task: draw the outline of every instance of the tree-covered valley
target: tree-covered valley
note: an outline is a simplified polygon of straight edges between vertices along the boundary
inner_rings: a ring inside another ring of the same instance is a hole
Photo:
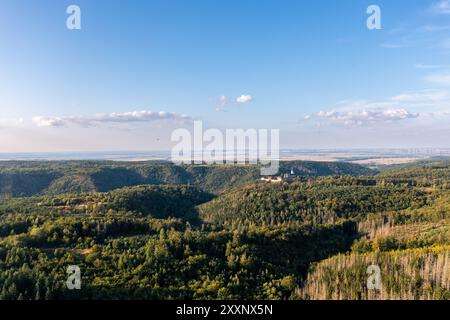
[[[97,161],[2,161],[0,165],[0,198],[41,195],[47,194],[51,195],[67,193],[96,192],[104,192],[123,187],[148,184],[155,185],[161,184],[170,185],[192,185],[208,192],[217,194],[235,187],[260,180],[260,167],[256,165],[176,165],[170,162],[162,161],[133,162]],[[357,165],[348,163],[299,161],[280,162],[280,173],[286,173],[293,169],[299,176],[345,175],[364,175],[375,174],[373,170]]]
[[[450,161],[427,162],[379,171],[348,163],[281,162],[281,174],[294,171],[294,179],[280,183],[259,182],[259,167],[250,165],[228,166],[178,166],[164,162],[120,163],[110,162],[80,161],[76,162],[5,162],[0,164],[0,299],[264,299],[450,299]],[[67,267],[75,264],[81,269],[82,283],[80,290],[69,290],[66,285]],[[381,288],[373,289],[367,286],[367,267],[377,264],[381,271]]]

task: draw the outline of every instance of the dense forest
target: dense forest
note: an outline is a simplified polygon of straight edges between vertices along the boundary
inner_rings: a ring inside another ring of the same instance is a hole
[[[205,191],[217,194],[242,185],[259,180],[260,176],[260,167],[255,165],[175,165],[169,162],[160,161],[138,162],[88,161],[57,161],[53,162],[11,161],[0,162],[0,198],[40,195],[46,194],[51,195],[69,193],[104,192],[123,187],[148,184],[155,185],[172,185],[187,184],[195,186]],[[296,174],[304,176],[344,175],[370,175],[376,172],[356,164],[324,162],[292,161],[280,163],[280,173],[286,173],[293,169]]]
[[[0,185],[2,197],[0,201],[0,299],[327,299],[450,299],[450,160],[391,168],[380,173],[360,166],[342,163],[286,162],[281,164],[281,172],[295,171],[292,181],[274,184],[260,181],[258,166],[177,166],[163,162],[129,163],[91,162],[6,162],[0,164]],[[68,290],[67,285],[67,266],[80,267],[82,283],[80,290]],[[372,265],[380,266],[381,286],[375,289],[368,287],[367,268]]]

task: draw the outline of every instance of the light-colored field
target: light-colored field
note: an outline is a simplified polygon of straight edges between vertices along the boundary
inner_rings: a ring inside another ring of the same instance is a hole
[[[297,160],[306,161],[330,161],[332,162],[342,160],[342,156],[336,157],[338,156],[328,155],[290,155],[288,156],[282,156],[281,155],[280,160],[287,161],[293,161]],[[350,158],[352,157],[347,157]]]
[[[319,154],[315,155],[307,154],[300,155],[281,155],[280,160],[285,161],[293,161],[297,160],[302,161],[316,161],[329,162],[344,161],[364,165],[372,165],[376,166],[383,165],[389,165],[410,163],[418,160],[425,159],[425,157],[394,157],[391,155],[387,155],[384,157],[379,155],[371,157],[366,155],[344,154]],[[163,157],[137,157],[135,158],[128,158],[114,159],[114,161],[123,161],[138,162],[145,161],[166,160],[170,161],[171,160]]]
[[[329,154],[324,154],[310,155],[306,154],[302,155],[294,155],[282,156],[280,160],[291,161],[295,160],[312,161],[344,161],[364,165],[385,165],[402,164],[409,163],[427,158],[425,157],[414,156],[408,157],[398,157],[390,155],[377,155],[373,156],[362,154],[335,154],[331,153]]]
[[[400,158],[392,157],[394,158],[382,158],[370,159],[360,160],[350,161],[350,162],[363,165],[387,165],[402,164],[409,163],[420,160],[422,158],[417,158],[413,157],[409,158],[408,157]]]

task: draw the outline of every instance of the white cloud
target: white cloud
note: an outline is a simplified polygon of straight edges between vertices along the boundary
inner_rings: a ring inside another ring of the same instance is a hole
[[[408,92],[400,94],[391,98],[392,101],[402,103],[408,103],[409,105],[413,105],[418,106],[436,104],[434,103],[448,101],[450,98],[450,92],[442,90],[422,90],[420,91]]]
[[[379,109],[378,110],[374,109],[370,110],[366,109],[359,109],[361,110],[345,111],[321,111],[313,115],[317,119],[326,121],[332,123],[341,124],[347,126],[360,126],[366,124],[372,124],[384,122],[390,122],[403,120],[416,118],[420,115],[417,113],[412,113],[404,109],[387,109],[383,110]]]
[[[435,74],[432,74],[428,75],[425,79],[426,81],[440,85],[450,85],[450,73],[439,73]]]
[[[449,65],[442,65],[424,64],[416,64],[413,66],[417,69],[440,69],[449,68]]]
[[[32,118],[32,121],[36,126],[41,127],[56,127],[63,126],[66,124],[64,120],[60,118],[54,117],[55,118],[37,116]]]
[[[381,47],[389,49],[410,48],[415,48],[419,47],[434,50],[439,49],[447,51],[448,49],[448,33],[450,29],[450,24],[446,23],[442,24],[410,25],[395,29],[390,31],[384,41],[380,43]]]
[[[219,97],[220,105],[222,107],[224,107],[227,102],[227,97],[223,95]]]
[[[431,9],[432,11],[432,12],[440,14],[450,14],[450,0],[442,0],[433,4]]]
[[[330,124],[336,124],[348,126],[356,126],[369,125],[378,123],[389,123],[418,118],[423,114],[448,110],[450,95],[450,91],[440,90],[433,90],[425,90],[406,92],[381,101],[351,100],[342,101],[338,103],[329,111],[322,111],[318,113],[306,116],[304,120],[314,119],[319,125]]]
[[[303,121],[315,120],[317,124],[321,126],[334,124],[350,126],[358,126],[385,123],[389,123],[418,118],[423,122],[430,120],[434,117],[447,116],[450,112],[450,90],[427,89],[423,90],[405,92],[381,101],[351,100],[342,101],[334,105],[329,111],[325,111],[305,116]]]
[[[250,95],[246,95],[244,94],[242,95],[237,98],[236,97],[236,102],[244,104],[244,103],[248,103],[252,101],[253,99],[254,98]]]
[[[48,117],[33,117],[32,122],[39,127],[60,127],[74,124],[85,127],[95,126],[97,125],[109,123],[122,123],[147,122],[161,120],[186,121],[191,121],[192,118],[188,116],[170,112],[136,111],[131,112],[100,114],[85,116]]]
[[[216,111],[220,112],[221,111],[225,111],[225,107],[227,104],[228,100],[226,96],[224,94],[217,99],[216,110]]]
[[[400,44],[390,43],[383,43],[382,42],[381,47],[389,49],[398,49],[403,47],[404,46]]]
[[[428,33],[432,33],[437,32],[446,31],[450,29],[450,26],[448,25],[425,25],[421,27],[420,27],[419,31],[427,32]]]
[[[215,99],[216,103],[214,104],[216,105],[215,110],[219,112],[223,112],[227,111],[227,107],[231,105],[251,103],[249,102],[253,101],[253,97],[250,95],[243,94],[239,96],[240,97],[229,99],[227,96],[223,95]]]
[[[399,108],[397,103],[389,100],[385,101],[380,101],[372,102],[364,100],[345,100],[337,103],[332,109],[338,111],[343,111],[366,110],[376,110],[380,109]]]

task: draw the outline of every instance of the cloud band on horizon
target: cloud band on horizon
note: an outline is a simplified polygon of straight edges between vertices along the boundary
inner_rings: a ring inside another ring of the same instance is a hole
[[[73,124],[83,127],[89,127],[107,123],[114,123],[118,124],[123,123],[147,122],[163,120],[167,120],[187,122],[191,122],[193,118],[189,116],[177,113],[160,111],[161,112],[157,112],[142,110],[144,111],[134,111],[130,112],[101,114],[79,116],[49,117],[37,116],[32,118],[32,123],[39,127],[64,127]]]
[[[409,119],[414,119],[419,117],[420,113],[413,113],[401,108],[397,109],[387,109],[383,110],[379,109],[369,110],[364,109],[348,111],[321,111],[315,114],[306,116],[304,120],[308,120],[314,118],[320,121],[325,121],[329,123],[339,124],[347,126],[360,126],[366,124],[370,124],[390,122],[399,121]]]

